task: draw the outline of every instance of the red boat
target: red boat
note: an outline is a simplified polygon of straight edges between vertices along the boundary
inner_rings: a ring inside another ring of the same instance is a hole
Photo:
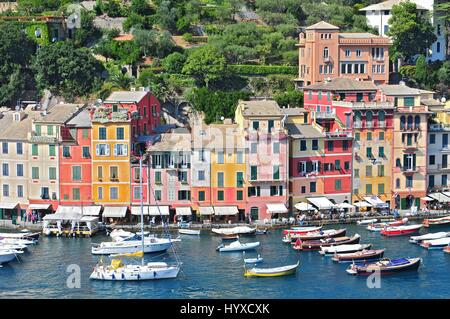
[[[423,225],[410,225],[406,226],[388,227],[387,227],[382,230],[381,230],[380,234],[384,235],[385,236],[398,236],[411,234],[419,231],[422,226]]]

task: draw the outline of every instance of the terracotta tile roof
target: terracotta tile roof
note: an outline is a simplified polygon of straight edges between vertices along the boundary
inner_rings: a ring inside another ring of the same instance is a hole
[[[371,81],[358,81],[354,79],[344,78],[334,78],[329,81],[325,82],[316,83],[305,87],[304,90],[321,90],[344,91],[363,90],[376,91],[378,87]]]
[[[321,21],[317,23],[307,27],[305,30],[339,30],[339,27],[333,25],[324,21]]]

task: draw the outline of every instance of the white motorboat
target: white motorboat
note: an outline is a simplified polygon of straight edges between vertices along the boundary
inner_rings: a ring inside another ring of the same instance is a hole
[[[218,246],[216,250],[220,251],[221,252],[227,252],[242,251],[249,250],[257,248],[260,244],[260,242],[244,243],[242,243],[238,240],[226,245],[222,244]]]
[[[200,230],[186,229],[178,229],[178,231],[180,234],[189,235],[200,235]]]
[[[429,233],[424,235],[418,236],[411,236],[409,242],[416,244],[420,244],[422,241],[429,240],[441,239],[442,238],[450,237],[450,232],[439,232],[435,233]]]
[[[351,244],[349,245],[342,245],[326,247],[321,247],[321,249],[319,253],[324,256],[330,256],[335,254],[346,253],[351,253],[371,248],[371,244]]]
[[[28,231],[21,231],[23,232],[15,233],[0,233],[0,238],[12,238],[27,239],[31,239],[38,240],[40,233],[32,233]]]
[[[111,265],[105,266],[101,265],[97,265],[90,276],[90,279],[116,281],[129,281],[150,280],[163,279],[176,278],[180,269],[180,266],[170,266],[164,262],[152,262],[142,265],[135,264],[131,265],[124,265],[120,259],[112,259]]]
[[[365,220],[357,221],[358,226],[359,225],[367,225],[375,223],[379,220],[375,219],[367,219],[369,220]]]
[[[3,244],[13,244],[24,245],[31,245],[37,243],[33,240],[28,239],[12,238],[0,238],[0,245]]]
[[[447,238],[443,238],[431,240],[424,240],[420,245],[420,246],[429,250],[434,249],[442,249],[449,245],[450,245],[450,237],[445,237]]]
[[[0,250],[0,265],[4,263],[7,263],[17,258],[17,253],[13,250]]]
[[[121,240],[135,236],[136,235],[132,232],[126,231],[122,229],[113,229],[109,234],[110,237],[114,240],[121,241]]]
[[[97,244],[93,244],[91,251],[93,255],[98,255],[102,254],[107,255],[113,254],[134,253],[142,250],[142,244],[140,240],[132,240],[128,241],[104,242]],[[149,237],[151,238],[146,237],[144,241],[144,253],[150,253],[164,251],[168,249],[172,244],[175,240],[165,238]]]
[[[236,226],[238,227],[226,228],[212,228],[211,231],[216,234],[223,235],[238,235],[253,234],[256,232],[256,228],[252,228],[247,226]]]
[[[257,257],[258,258],[244,258],[244,263],[248,264],[249,263],[253,264],[258,263],[264,262],[263,261],[263,259],[259,253]],[[243,251],[245,257],[245,250],[244,252]]]
[[[29,247],[27,245],[19,244],[6,244],[0,243],[0,249],[5,250],[25,250]]]

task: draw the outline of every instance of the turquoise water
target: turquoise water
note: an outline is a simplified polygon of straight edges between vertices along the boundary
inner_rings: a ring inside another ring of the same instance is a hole
[[[381,289],[368,289],[366,283],[366,278],[350,276],[345,271],[349,264],[334,264],[330,258],[320,256],[317,252],[298,252],[281,242],[282,230],[276,230],[267,235],[241,238],[243,242],[259,240],[261,245],[256,252],[247,252],[246,257],[255,257],[259,252],[265,261],[260,267],[270,267],[295,263],[300,258],[300,268],[296,276],[264,278],[244,278],[243,273],[243,262],[242,253],[219,253],[215,249],[221,242],[221,238],[207,234],[200,236],[184,236],[181,242],[176,244],[178,254],[183,263],[182,272],[177,279],[140,282],[106,282],[89,280],[89,276],[98,258],[90,254],[91,243],[110,240],[101,234],[91,239],[41,237],[39,244],[30,248],[30,252],[23,255],[20,263],[14,262],[0,268],[0,298],[209,298],[396,298],[450,298],[450,254],[446,254],[439,250],[429,251],[408,242],[409,237],[386,238],[378,234],[366,231],[363,227],[355,225],[345,225],[348,236],[358,232],[362,237],[361,243],[372,243],[374,248],[386,248],[385,257],[422,257],[423,263],[417,272],[403,273],[381,278]],[[81,272],[81,288],[67,288],[66,281],[69,274],[65,269],[72,264],[80,265]],[[173,261],[173,254],[162,255],[146,255],[147,261]],[[449,227],[436,229],[431,231],[450,231]]]

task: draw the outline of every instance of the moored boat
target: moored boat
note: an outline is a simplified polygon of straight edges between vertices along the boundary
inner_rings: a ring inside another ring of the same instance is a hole
[[[408,222],[408,218],[402,218],[404,219],[390,222],[386,222],[369,224],[366,228],[367,230],[375,232],[379,232],[383,230],[384,228],[389,227],[400,226],[405,224]]]
[[[215,249],[221,252],[229,252],[240,251],[251,250],[257,248],[260,244],[260,242],[245,243],[241,243],[238,239],[237,241],[233,242],[228,245],[221,244]]]
[[[290,265],[278,267],[270,268],[256,268],[245,269],[244,272],[244,276],[249,277],[273,277],[291,275],[295,274],[299,266],[299,261],[294,265]]]
[[[311,226],[309,227],[293,227],[290,229],[285,230],[283,231],[283,235],[294,234],[301,234],[299,235],[306,234],[312,232],[316,232],[321,230],[322,228],[322,226]]]
[[[429,250],[434,249],[442,249],[449,245],[450,243],[450,237],[445,237],[447,238],[443,238],[431,240],[424,240],[420,245],[420,246]]]
[[[352,244],[348,245],[342,245],[327,247],[321,247],[319,253],[324,256],[331,256],[335,254],[352,253],[359,252],[357,251],[367,250],[371,248],[373,244]]]
[[[263,262],[263,259],[259,253],[258,256],[255,258],[244,258],[244,262],[245,264],[250,263],[254,264],[255,263],[259,263]],[[243,251],[245,257],[245,250],[244,252]]]
[[[357,221],[358,226],[359,225],[367,225],[375,223],[379,220],[377,219],[367,219],[369,220],[365,220]]]
[[[17,252],[16,252],[13,250],[0,250],[0,265],[4,263],[7,263],[17,258]]]
[[[450,245],[446,247],[442,250],[446,253],[450,253]]]
[[[411,236],[409,242],[416,244],[420,244],[422,241],[427,240],[431,240],[443,238],[448,237],[450,237],[450,232],[439,232],[437,233],[429,233],[424,235],[416,236]]]
[[[224,235],[220,238],[222,238],[222,241],[234,241],[239,240],[239,235]]]
[[[444,217],[433,219],[425,219],[422,224],[423,226],[428,228],[429,227],[437,226],[448,225],[450,224],[450,216],[446,216]]]
[[[399,226],[391,227],[387,227],[380,231],[381,235],[390,237],[393,236],[398,236],[411,234],[419,231],[422,226],[421,224],[417,225]]]
[[[177,231],[181,234],[190,235],[200,235],[200,230],[186,229],[180,229]]]
[[[115,254],[130,253],[134,253],[138,251],[142,250],[141,241],[137,240],[129,240],[131,241],[107,242],[103,242],[100,244],[93,244],[91,251],[92,254],[97,255],[103,254],[106,255]],[[146,237],[144,241],[144,253],[150,253],[164,251],[168,249],[175,240],[166,238]]]
[[[38,240],[40,235],[40,233],[36,232],[37,233],[32,233],[28,231],[24,231],[26,232],[12,233],[0,233],[0,238],[8,238],[25,239],[29,239]]]
[[[305,241],[314,240],[318,240],[328,238],[342,237],[346,235],[346,229],[331,229],[327,230],[321,230],[319,231],[311,232],[304,234],[294,234],[286,235],[285,238],[286,240],[290,238],[291,242],[295,242],[298,239]]]
[[[361,238],[359,234],[356,234],[352,237],[344,237],[330,238],[318,240],[310,241],[301,241],[300,239],[292,246],[296,250],[308,251],[315,250],[319,250],[323,247],[328,247],[332,246],[343,245],[358,244]]]
[[[383,275],[400,272],[417,270],[420,266],[421,260],[420,258],[406,258],[392,259],[386,258],[374,263],[357,264],[355,263],[349,266],[349,268],[345,271],[349,274],[354,275],[370,275],[376,271]]]
[[[353,261],[364,262],[377,260],[383,258],[383,256],[385,251],[386,250],[383,249],[379,250],[365,250],[359,251],[352,253],[337,253],[333,255],[332,260],[336,262],[342,263],[355,262]]]
[[[216,234],[221,235],[250,235],[255,234],[256,230],[256,228],[252,228],[247,226],[236,226],[238,227],[226,228],[212,228],[211,231]]]

